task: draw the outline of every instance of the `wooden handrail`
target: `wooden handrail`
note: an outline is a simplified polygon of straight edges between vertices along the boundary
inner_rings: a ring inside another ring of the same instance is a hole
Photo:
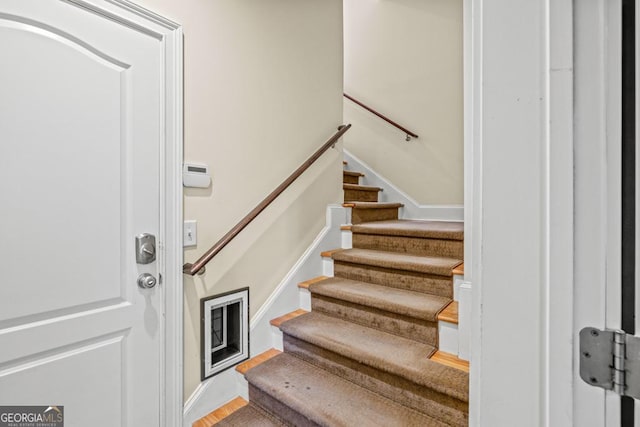
[[[349,95],[343,92],[343,96],[351,101],[387,122],[393,126],[401,130],[406,133],[406,141],[410,141],[411,137],[418,138],[418,135],[402,126],[380,113]]]
[[[193,275],[198,274],[205,266],[215,256],[248,225],[268,206],[284,191],[329,148],[333,146],[351,126],[351,124],[340,126],[335,134],[328,140],[310,157],[284,181],[227,233],[193,264],[187,263],[183,265],[183,274]]]

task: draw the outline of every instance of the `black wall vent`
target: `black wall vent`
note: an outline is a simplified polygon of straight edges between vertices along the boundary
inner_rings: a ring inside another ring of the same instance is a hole
[[[202,363],[202,381],[249,358],[249,287],[222,294],[201,299],[201,339],[202,353],[201,357]]]

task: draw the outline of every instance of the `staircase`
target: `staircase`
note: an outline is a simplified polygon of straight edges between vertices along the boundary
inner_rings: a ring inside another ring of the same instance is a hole
[[[344,171],[345,206],[351,209],[352,248],[329,252],[333,265],[333,277],[319,277],[300,284],[311,294],[311,313],[300,309],[271,322],[282,331],[284,351],[271,350],[239,366],[249,384],[249,402],[234,402],[234,408],[220,416],[198,421],[194,426],[276,426],[285,425],[308,426],[468,426],[468,370],[460,369],[430,359],[438,350],[438,315],[446,309],[451,313],[453,297],[452,271],[463,262],[463,223],[405,220],[398,220],[399,203],[378,203],[380,188],[360,185],[361,173]]]

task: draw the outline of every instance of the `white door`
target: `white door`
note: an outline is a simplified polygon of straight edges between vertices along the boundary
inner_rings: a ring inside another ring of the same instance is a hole
[[[65,426],[157,426],[160,422],[161,295],[161,285],[146,290],[138,287],[137,278],[145,272],[159,278],[158,261],[137,265],[133,237],[146,232],[158,237],[161,124],[161,51],[159,37],[79,0],[57,1],[1,0],[0,5],[0,405],[64,405]]]
[[[637,203],[640,186],[640,148],[637,143],[640,126],[637,116],[640,105],[635,99],[636,116],[634,121],[633,111],[628,109],[633,103],[633,80],[638,93],[638,73],[625,82],[623,78],[624,70],[629,64],[637,63],[638,54],[626,49],[624,40],[636,39],[636,49],[640,48],[637,34],[626,33],[623,15],[634,16],[634,11],[627,8],[631,1],[614,0],[574,1],[575,130],[575,233],[574,392],[574,425],[585,426],[627,427],[640,424],[640,404],[626,398],[625,404],[617,393],[586,384],[579,376],[580,354],[578,332],[585,327],[617,330],[626,329],[635,323],[635,334],[640,335],[640,289],[637,282],[640,277],[640,207]],[[633,259],[633,231],[627,227],[634,221],[633,212],[625,211],[623,207],[635,205],[635,263]],[[635,180],[635,189],[625,195],[626,185]],[[635,121],[636,135],[627,132],[629,123]],[[635,293],[635,297],[623,290],[623,282]],[[635,157],[629,152],[625,146],[635,146]],[[635,174],[628,166],[635,162]],[[635,299],[635,309],[627,305]],[[640,8],[636,6],[636,17]]]

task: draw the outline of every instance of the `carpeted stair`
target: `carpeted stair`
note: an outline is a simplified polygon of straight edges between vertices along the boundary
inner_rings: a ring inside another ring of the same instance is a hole
[[[281,323],[284,352],[248,370],[245,375],[249,385],[250,404],[218,423],[227,426],[264,426],[281,425],[312,426],[468,426],[468,373],[429,359],[438,347],[437,315],[453,300],[452,270],[463,261],[463,224],[459,223],[407,220],[398,219],[399,204],[377,202],[380,188],[359,185],[360,173],[344,171],[345,206],[351,208],[353,248],[333,252],[334,276],[309,284],[312,311]]]
[[[251,403],[241,409],[234,412],[224,418],[214,425],[222,427],[229,426],[242,426],[265,427],[278,427],[287,425],[278,419],[272,416],[267,412],[263,410],[260,406]]]

